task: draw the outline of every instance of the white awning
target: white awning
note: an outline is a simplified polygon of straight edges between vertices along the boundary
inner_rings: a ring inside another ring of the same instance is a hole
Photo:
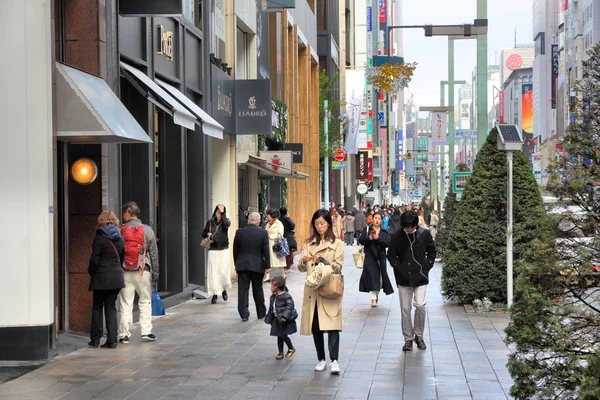
[[[266,175],[277,176],[286,178],[299,179],[303,180],[307,179],[309,175],[296,170],[291,169],[280,165],[275,166],[277,170],[286,170],[282,173],[275,171],[273,164],[266,159],[257,156],[249,155],[249,158],[246,164],[248,166],[263,172],[262,176]]]
[[[57,135],[59,140],[67,142],[90,143],[152,143],[151,139],[103,79],[79,70],[57,62],[55,74],[56,89],[54,99],[57,116],[56,121]]]
[[[224,127],[215,120],[207,113],[198,106],[183,93],[181,91],[167,83],[155,78],[155,81],[172,95],[195,115],[202,122],[201,126],[204,134],[219,139],[223,139],[223,135]]]
[[[144,73],[138,69],[131,66],[121,61],[120,65],[127,78],[133,79],[137,82],[144,86],[145,91],[151,93],[152,95],[168,105],[169,109],[162,108],[162,105],[154,101],[146,95],[147,99],[173,116],[173,121],[177,124],[191,130],[195,130],[195,125],[197,121],[196,117],[192,114],[181,104],[170,95]]]

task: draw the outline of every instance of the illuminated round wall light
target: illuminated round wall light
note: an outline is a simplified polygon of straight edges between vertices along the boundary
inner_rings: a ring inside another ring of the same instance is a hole
[[[95,162],[88,158],[80,158],[72,165],[71,170],[71,175],[74,181],[82,185],[87,185],[92,183],[96,180],[98,173],[98,168]]]

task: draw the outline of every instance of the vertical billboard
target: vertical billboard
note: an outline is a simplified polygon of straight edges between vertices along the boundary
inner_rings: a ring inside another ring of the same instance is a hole
[[[523,138],[523,152],[529,156],[535,151],[535,143],[533,135],[533,83],[527,83],[522,85],[522,97],[521,102],[522,106],[521,115],[521,127]]]
[[[499,123],[502,124],[504,123],[504,115],[505,111],[504,106],[504,91],[500,91],[499,94]]]
[[[553,40],[553,44],[551,46],[551,55],[552,59],[551,68],[551,105],[552,109],[557,109],[557,84],[559,72],[559,50],[558,37],[554,36]]]
[[[404,164],[403,160],[404,148],[403,135],[403,131],[401,128],[397,133],[397,142],[396,167],[397,171],[400,171],[404,170]]]
[[[368,181],[368,150],[360,150],[356,158],[356,179],[360,181]]]
[[[431,130],[431,141],[433,146],[441,146],[446,145],[447,139],[447,130],[446,113],[438,112],[432,113]]]

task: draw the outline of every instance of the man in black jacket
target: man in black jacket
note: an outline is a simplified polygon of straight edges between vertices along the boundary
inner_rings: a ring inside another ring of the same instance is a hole
[[[270,257],[268,232],[264,229],[258,226],[260,223],[260,214],[253,212],[248,215],[248,225],[236,231],[233,246],[233,254],[235,267],[238,274],[238,311],[243,321],[248,321],[249,315],[249,287],[252,282],[252,290],[258,318],[261,319],[265,317],[267,309],[265,305],[263,287],[263,277],[265,273],[270,271]]]
[[[428,274],[435,263],[436,251],[434,242],[429,230],[418,227],[418,215],[414,212],[408,211],[401,214],[401,229],[392,235],[387,257],[393,269],[398,288],[402,315],[402,328],[405,341],[402,351],[410,351],[413,347],[413,339],[417,344],[418,350],[425,350],[426,346],[423,338],[426,316],[426,293],[429,280]],[[414,297],[415,314],[414,325],[410,316]]]

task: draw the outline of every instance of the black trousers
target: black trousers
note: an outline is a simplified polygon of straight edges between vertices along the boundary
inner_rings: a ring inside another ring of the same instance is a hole
[[[90,336],[92,342],[100,342],[103,331],[103,310],[106,321],[107,337],[107,343],[117,343],[117,334],[118,328],[117,319],[116,302],[120,289],[114,290],[93,290],[93,301],[92,318]]]
[[[267,309],[266,310],[263,288],[263,281],[264,273],[260,273],[251,271],[238,271],[238,311],[241,318],[245,318],[249,317],[249,288],[252,283],[252,290],[258,318],[260,319],[265,317]]]
[[[283,335],[277,337],[278,350],[280,354],[283,354],[284,346],[283,347],[284,341],[287,346],[289,350],[294,348],[292,343],[291,340],[288,335]]]
[[[319,329],[319,323],[317,306],[315,306],[315,310],[312,325],[312,334],[319,361],[326,360],[325,350],[324,343],[324,333],[326,332]],[[331,361],[338,360],[339,353],[340,335],[339,331],[327,331],[328,335],[328,345],[329,353]]]

